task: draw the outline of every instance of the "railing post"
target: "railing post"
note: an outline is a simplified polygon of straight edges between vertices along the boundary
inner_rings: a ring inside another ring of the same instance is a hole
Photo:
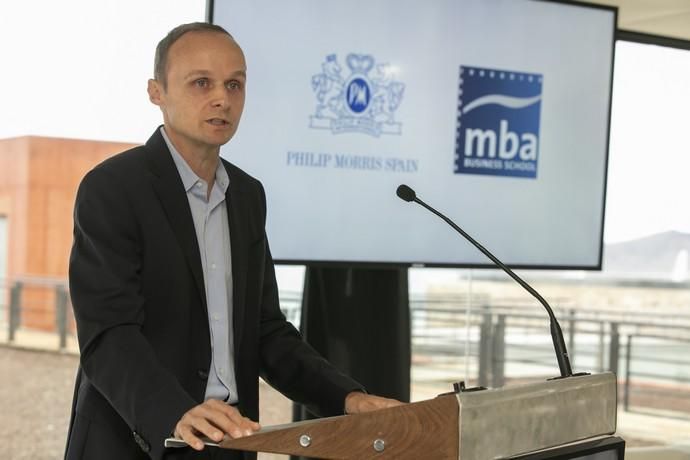
[[[14,343],[16,331],[19,327],[21,323],[21,299],[22,283],[18,281],[11,288],[10,294],[9,325],[9,341]]]
[[[605,358],[605,325],[602,320],[599,324],[599,344],[597,358],[597,364],[598,372],[604,372],[605,364],[604,360]]]
[[[620,338],[618,328],[618,323],[611,323],[610,328],[609,360],[609,370],[618,376],[619,357],[620,345]]]
[[[56,288],[56,326],[59,336],[59,349],[63,351],[66,347],[67,337],[67,311],[68,297],[66,288],[62,285],[58,285]]]
[[[630,380],[631,370],[630,368],[631,364],[632,335],[627,335],[626,352],[626,356],[625,360],[626,364],[625,378],[624,389],[624,409],[626,412],[629,411]]]
[[[478,358],[479,362],[478,379],[478,386],[489,387],[489,376],[491,357],[491,351],[492,315],[489,313],[484,313],[480,327],[479,350],[479,354]]]
[[[505,382],[505,331],[506,315],[502,314],[497,316],[497,322],[494,327],[493,334],[492,378],[492,388],[498,388],[504,386]]]
[[[569,333],[568,338],[568,353],[572,368],[575,366],[575,341],[576,323],[575,319],[576,309],[569,309],[569,314],[568,329]]]

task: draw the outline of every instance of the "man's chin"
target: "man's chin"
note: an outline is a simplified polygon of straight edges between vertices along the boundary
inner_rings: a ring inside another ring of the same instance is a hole
[[[212,147],[219,148],[229,142],[233,135],[217,136],[219,135],[205,135],[197,138],[196,142],[199,147]]]
[[[222,131],[218,131],[210,133],[206,136],[206,138],[209,144],[217,146],[221,146],[229,142],[235,134],[234,130],[232,131],[229,130],[224,132]]]
[[[227,136],[225,136],[221,138],[217,139],[213,142],[213,145],[220,147],[226,144],[231,140],[233,136],[231,135]]]

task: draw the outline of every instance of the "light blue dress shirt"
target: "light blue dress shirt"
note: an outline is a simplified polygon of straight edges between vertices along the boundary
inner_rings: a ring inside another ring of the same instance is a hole
[[[169,139],[163,127],[161,132],[170,151],[183,183],[193,219],[201,258],[206,295],[212,355],[205,395],[205,400],[218,399],[233,404],[238,400],[234,368],[232,304],[232,274],[229,226],[225,196],[229,183],[229,177],[221,161],[219,160],[211,193],[208,195],[208,184],[196,175]]]

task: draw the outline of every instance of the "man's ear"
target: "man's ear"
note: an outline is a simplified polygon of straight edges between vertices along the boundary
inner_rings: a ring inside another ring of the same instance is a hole
[[[153,79],[148,80],[147,90],[149,97],[150,101],[154,104],[160,106],[162,101],[161,100],[162,89],[159,82]]]

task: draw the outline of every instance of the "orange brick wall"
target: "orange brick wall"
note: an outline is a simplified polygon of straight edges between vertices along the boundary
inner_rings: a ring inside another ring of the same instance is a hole
[[[130,148],[133,144],[27,136],[23,137],[0,140],[0,214],[8,217],[8,280],[24,280],[27,287],[23,292],[22,301],[24,307],[21,326],[52,331],[55,326],[53,283],[66,280],[69,256],[72,240],[72,216],[74,200],[78,184],[87,171],[107,157]]]

